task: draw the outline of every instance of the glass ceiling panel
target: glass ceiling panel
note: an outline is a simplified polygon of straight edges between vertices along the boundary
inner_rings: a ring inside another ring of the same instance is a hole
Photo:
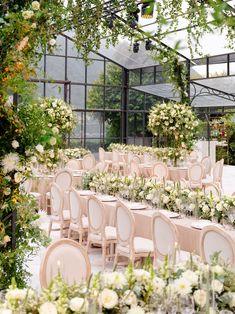
[[[173,87],[171,83],[160,83],[162,84],[148,85],[132,88],[138,90],[154,95],[169,99],[176,101],[179,101],[180,99],[179,94],[174,92]]]
[[[145,50],[145,42],[141,42],[140,44],[138,53],[133,53],[133,48],[129,40],[121,38],[120,39],[119,43],[115,46],[111,46],[108,48],[105,47],[106,39],[102,40],[101,47],[99,51],[99,53],[110,59],[115,62],[124,67],[128,69],[132,69],[150,66],[154,65],[159,63],[154,62],[151,56],[151,52]]]
[[[221,91],[226,93],[235,95],[235,77],[225,77],[221,78],[212,78],[208,79],[198,80],[196,82],[201,84]]]

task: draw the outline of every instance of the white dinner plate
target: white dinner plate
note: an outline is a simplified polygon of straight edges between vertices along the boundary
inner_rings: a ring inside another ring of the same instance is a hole
[[[178,213],[165,210],[160,210],[161,214],[162,213],[169,218],[177,218],[181,215]]]
[[[147,206],[141,203],[135,202],[133,203],[131,203],[127,204],[128,208],[130,208],[132,210],[141,210],[146,209]]]
[[[81,196],[89,196],[97,194],[93,191],[87,190],[82,190],[78,191]]]
[[[196,229],[199,229],[200,230],[209,225],[210,225],[214,224],[210,221],[208,220],[198,220],[200,221],[196,221],[191,224],[191,228],[192,227]]]
[[[98,196],[99,200],[102,202],[112,202],[117,201],[117,198],[113,196],[105,195],[100,195],[102,196]]]

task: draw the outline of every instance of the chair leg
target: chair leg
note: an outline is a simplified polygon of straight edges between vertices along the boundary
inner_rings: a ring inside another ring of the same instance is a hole
[[[48,236],[50,236],[52,228],[52,221],[50,220],[48,231]]]
[[[72,234],[72,231],[69,227],[68,234],[68,238],[71,238]]]
[[[82,246],[83,236],[83,232],[79,232],[79,242]]]
[[[113,267],[114,268],[117,266],[118,262],[118,252],[116,251],[114,260]]]
[[[102,247],[102,269],[105,270],[106,255],[106,251],[107,247],[106,246],[106,242],[103,242]]]
[[[63,225],[61,223],[60,228],[60,238],[63,238]]]
[[[86,250],[88,254],[89,251],[90,245],[90,240],[88,235],[87,242]]]

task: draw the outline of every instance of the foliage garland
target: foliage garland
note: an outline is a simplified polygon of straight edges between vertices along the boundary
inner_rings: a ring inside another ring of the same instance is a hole
[[[119,18],[115,17],[112,28],[107,20],[106,3],[102,0],[68,0],[66,7],[63,0],[43,0],[39,1],[20,0],[12,1],[2,0],[0,6],[0,116],[1,120],[0,129],[0,157],[1,163],[5,155],[15,153],[16,148],[12,147],[12,143],[16,144],[25,129],[25,125],[18,114],[16,106],[7,102],[10,94],[19,93],[24,100],[32,94],[32,85],[26,81],[35,74],[35,67],[45,49],[50,49],[56,44],[55,37],[65,30],[73,30],[75,34],[75,43],[82,56],[87,59],[90,52],[99,49],[103,38],[107,38],[107,45],[118,43],[120,36],[126,36],[130,39],[140,39],[148,36],[148,34],[139,34],[137,25],[133,26],[133,17],[138,8],[135,0],[123,0],[122,4],[116,0],[112,2],[113,9],[119,13]],[[201,1],[187,0],[186,13],[183,9],[183,0],[165,0],[157,5],[157,16],[156,21],[158,25],[156,36],[159,41],[165,38],[167,31],[163,34],[162,30],[166,23],[168,16],[171,21],[168,25],[169,29],[175,29],[179,22],[178,14],[183,15],[188,19],[188,26],[195,24],[199,26],[195,29],[188,27],[188,44],[192,48],[192,37],[196,37],[196,48],[202,34],[213,27],[221,30],[225,28],[229,41],[229,46],[233,45],[235,27],[234,17],[228,5],[224,1],[216,0]],[[14,196],[20,195],[19,182],[14,181],[15,169],[9,174],[10,180],[5,180],[2,164],[0,170],[1,179],[0,198],[1,211],[0,222],[10,239],[12,235],[9,225],[5,226],[3,220],[10,210],[15,210],[21,201]],[[186,90],[185,69],[176,56],[175,65],[171,68],[171,80],[176,83],[177,88],[181,88],[180,93],[185,97]],[[6,242],[1,248],[2,259],[8,257],[16,266],[17,260],[17,252],[11,252],[10,242]],[[172,59],[168,48],[164,53],[159,53],[159,59],[161,63]],[[205,7],[211,8],[214,20],[212,24],[207,24]],[[21,147],[19,151],[19,159],[26,160],[26,147]],[[19,282],[23,285],[24,279],[18,278]],[[13,204],[10,208],[4,204]],[[120,11],[121,4],[124,9]],[[122,19],[127,20],[127,25]],[[6,269],[1,272],[6,274]],[[8,191],[7,195],[2,191]],[[24,247],[21,252],[28,248]]]

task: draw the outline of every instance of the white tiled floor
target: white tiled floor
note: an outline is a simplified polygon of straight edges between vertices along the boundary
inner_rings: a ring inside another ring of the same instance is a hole
[[[40,262],[46,248],[42,248],[38,253],[28,264],[29,271],[32,273],[32,277],[30,283],[33,287],[39,289],[40,287],[39,280],[39,276]],[[223,193],[229,195],[235,192],[235,166],[224,166],[223,179]],[[90,251],[89,255],[92,267],[92,272],[97,272],[102,270],[101,263],[101,254],[100,249],[95,248]],[[45,212],[41,212],[41,225],[43,229],[47,230],[48,226],[48,218]],[[52,235],[52,240],[59,239],[59,232],[53,230]],[[108,270],[112,270],[112,262],[108,262],[106,269]]]

